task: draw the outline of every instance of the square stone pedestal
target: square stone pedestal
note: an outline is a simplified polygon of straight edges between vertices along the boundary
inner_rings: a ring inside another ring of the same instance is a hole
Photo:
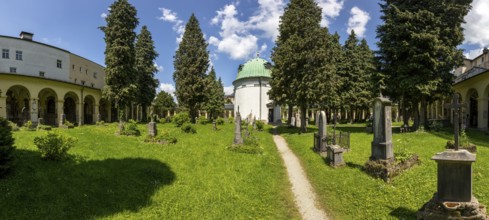
[[[327,160],[330,166],[336,167],[341,166],[343,166],[345,163],[343,159],[343,152],[346,150],[338,145],[331,145],[327,147]]]
[[[437,183],[437,194],[440,200],[446,201],[469,202],[472,197],[472,163],[476,161],[476,155],[471,153],[466,150],[449,150],[439,153],[431,158],[436,161],[438,166]]]
[[[483,220],[488,219],[485,206],[479,203],[477,199],[472,194],[472,163],[476,161],[476,155],[471,153],[466,150],[447,150],[433,156],[432,159],[436,161],[438,166],[437,181],[437,190],[432,199],[425,204],[417,213],[417,219],[474,219]]]
[[[389,160],[393,158],[394,156],[393,150],[393,146],[391,141],[378,143],[374,141],[371,144],[371,156],[370,160]]]

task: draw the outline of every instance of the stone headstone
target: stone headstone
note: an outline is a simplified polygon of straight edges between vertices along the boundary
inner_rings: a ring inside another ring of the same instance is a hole
[[[233,143],[237,145],[242,145],[243,143],[243,139],[241,135],[241,117],[239,111],[236,113],[235,122],[235,126],[234,139]]]
[[[148,125],[148,136],[149,134],[152,138],[153,137],[157,136],[157,127],[155,122],[149,122]]]
[[[296,118],[295,117],[291,117],[290,127],[291,126],[296,126]]]
[[[317,113],[316,111],[315,123],[316,127],[319,127],[319,123],[320,113],[321,113],[319,110]]]
[[[324,111],[321,111],[317,118],[318,124],[318,132],[315,138],[314,150],[317,151],[322,152],[326,150],[325,147],[326,149],[325,143],[324,143],[327,138],[327,122],[326,115]]]
[[[216,120],[213,120],[212,124],[213,126],[213,130],[217,130],[216,124]]]
[[[440,200],[447,201],[467,202],[471,201],[472,195],[472,163],[476,161],[476,155],[471,153],[466,150],[449,150],[439,153],[431,158],[437,162],[438,168],[437,195]]]
[[[44,123],[44,119],[42,118],[38,118],[38,123],[39,125],[43,125]]]
[[[379,97],[373,100],[373,106],[374,114],[373,121],[373,125],[374,139],[371,144],[371,155],[370,160],[390,160],[394,158],[393,151],[392,137],[391,120],[391,101],[388,99],[383,97]]]
[[[101,120],[101,115],[99,114],[97,114],[97,122],[100,122]]]

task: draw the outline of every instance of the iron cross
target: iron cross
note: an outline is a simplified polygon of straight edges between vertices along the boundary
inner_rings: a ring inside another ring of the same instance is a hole
[[[459,103],[459,95],[460,94],[456,93],[453,95],[453,99],[451,104],[448,104],[445,106],[453,110],[453,114],[454,120],[453,118],[454,128],[454,146],[456,151],[460,150],[459,149],[459,114],[460,110],[464,107],[464,104],[463,103]]]

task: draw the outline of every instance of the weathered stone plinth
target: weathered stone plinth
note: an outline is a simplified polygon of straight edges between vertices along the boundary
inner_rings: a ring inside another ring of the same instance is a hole
[[[315,133],[314,134],[314,145],[313,149],[314,151],[319,153],[322,152],[326,152],[327,150],[327,142],[325,137],[321,137],[319,134]]]
[[[157,127],[155,122],[149,122],[148,125],[148,135],[152,137],[153,137],[157,136]]]
[[[472,196],[472,164],[476,159],[476,155],[472,154],[465,150],[460,150],[456,151],[452,150],[449,150],[439,153],[431,158],[436,161],[438,165],[438,169],[437,194],[439,199],[443,201],[470,202]]]
[[[441,200],[438,197],[436,192],[432,199],[425,204],[423,206],[417,213],[417,219],[422,220],[434,220],[457,219],[485,220],[489,219],[487,215],[486,207],[482,204],[480,204],[476,198],[473,196],[469,202],[449,202]]]
[[[386,182],[390,182],[391,179],[396,176],[401,174],[404,171],[420,163],[418,155],[414,154],[409,158],[402,161],[397,161],[393,158],[386,160],[370,160],[365,163],[364,167],[364,171],[370,175],[374,177],[382,179]]]
[[[392,141],[378,143],[374,141],[374,142],[371,143],[371,155],[370,160],[389,160],[394,157]]]
[[[345,152],[345,149],[340,147],[339,145],[331,145],[327,147],[327,162],[328,162],[330,166],[337,167],[345,165],[345,163],[343,159],[343,152]]]

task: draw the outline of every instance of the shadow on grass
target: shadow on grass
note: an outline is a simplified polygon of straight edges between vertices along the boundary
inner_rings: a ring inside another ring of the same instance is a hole
[[[346,162],[346,166],[352,168],[357,169],[361,171],[363,170],[363,165],[356,164],[351,162]]]
[[[470,142],[474,144],[478,147],[489,147],[489,135],[488,135],[483,131],[482,131],[475,129],[470,129],[470,128],[466,130],[466,133]],[[448,128],[444,128],[440,131],[436,131],[438,132],[433,131],[429,131],[427,132],[431,134],[447,140],[453,140],[454,136],[453,129]],[[458,140],[462,141],[462,137]]]
[[[11,174],[5,179],[0,180],[0,219],[90,219],[108,216],[125,211],[136,212],[151,203],[151,197],[159,188],[172,183],[177,178],[168,165],[157,160],[137,158],[111,159],[87,161],[79,158],[72,158],[61,162],[45,161],[41,159],[38,152],[23,150],[17,150],[16,154],[18,163]]]
[[[309,126],[307,127],[307,131],[305,132],[300,132],[300,128],[295,127],[286,125],[280,125],[282,126],[277,126],[277,130],[278,134],[304,134],[315,133],[319,130],[317,128]],[[274,129],[272,128],[268,128],[268,132],[273,135],[274,133]]]
[[[398,208],[389,207],[392,211],[388,214],[398,219],[416,219],[416,215],[417,211],[412,210],[405,207],[396,207]]]

